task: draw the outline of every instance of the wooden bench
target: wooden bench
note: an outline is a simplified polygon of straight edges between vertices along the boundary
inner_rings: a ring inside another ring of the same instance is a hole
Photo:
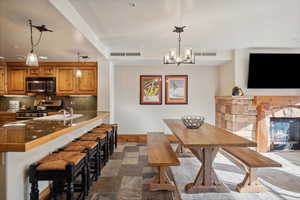
[[[177,195],[176,199],[181,199],[175,183],[173,176],[169,167],[172,166],[176,166],[181,165],[167,138],[164,134],[147,134],[148,156],[148,165],[158,168],[158,175],[151,181],[150,186],[150,190],[153,191],[160,190],[175,191],[175,195]]]
[[[263,186],[259,181],[256,174],[257,168],[274,167],[279,167],[283,166],[279,163],[269,158],[268,158],[257,152],[248,148],[234,147],[225,147],[227,148],[223,148],[222,154],[237,165],[239,167],[246,172],[246,176],[242,182],[238,184],[236,190],[240,192],[265,192],[266,190]]]

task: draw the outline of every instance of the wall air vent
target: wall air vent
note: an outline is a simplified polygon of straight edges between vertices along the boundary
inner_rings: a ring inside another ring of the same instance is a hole
[[[141,53],[139,52],[112,52],[111,51],[110,56],[119,56],[117,57],[122,56],[141,56]]]
[[[125,56],[125,52],[112,52],[111,51],[110,56]]]
[[[141,56],[141,52],[112,52],[111,51],[110,56]]]
[[[197,56],[215,56],[218,54],[215,52],[195,52],[194,55]]]

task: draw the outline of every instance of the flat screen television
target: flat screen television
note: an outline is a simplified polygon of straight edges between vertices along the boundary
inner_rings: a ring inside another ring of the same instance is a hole
[[[248,88],[253,89],[285,89],[300,88],[300,54],[279,54],[275,53],[271,54],[259,53],[250,53],[249,63],[248,84]]]

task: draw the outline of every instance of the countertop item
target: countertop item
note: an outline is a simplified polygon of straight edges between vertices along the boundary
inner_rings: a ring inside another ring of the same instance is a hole
[[[60,120],[30,120],[20,121],[13,123],[0,126],[0,152],[24,152],[53,140],[70,132],[76,129],[92,122],[98,120],[105,118],[109,116],[109,112],[79,112],[75,114],[82,114],[83,116],[75,119],[66,121]]]

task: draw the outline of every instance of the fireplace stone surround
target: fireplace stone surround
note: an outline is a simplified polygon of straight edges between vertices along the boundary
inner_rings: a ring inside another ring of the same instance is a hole
[[[271,150],[270,129],[271,122],[271,118],[300,118],[300,96],[244,96],[240,97],[224,96],[218,96],[215,98],[216,106],[216,126],[222,128],[226,129],[248,139],[252,140],[257,142],[257,151],[262,152],[267,152]]]

